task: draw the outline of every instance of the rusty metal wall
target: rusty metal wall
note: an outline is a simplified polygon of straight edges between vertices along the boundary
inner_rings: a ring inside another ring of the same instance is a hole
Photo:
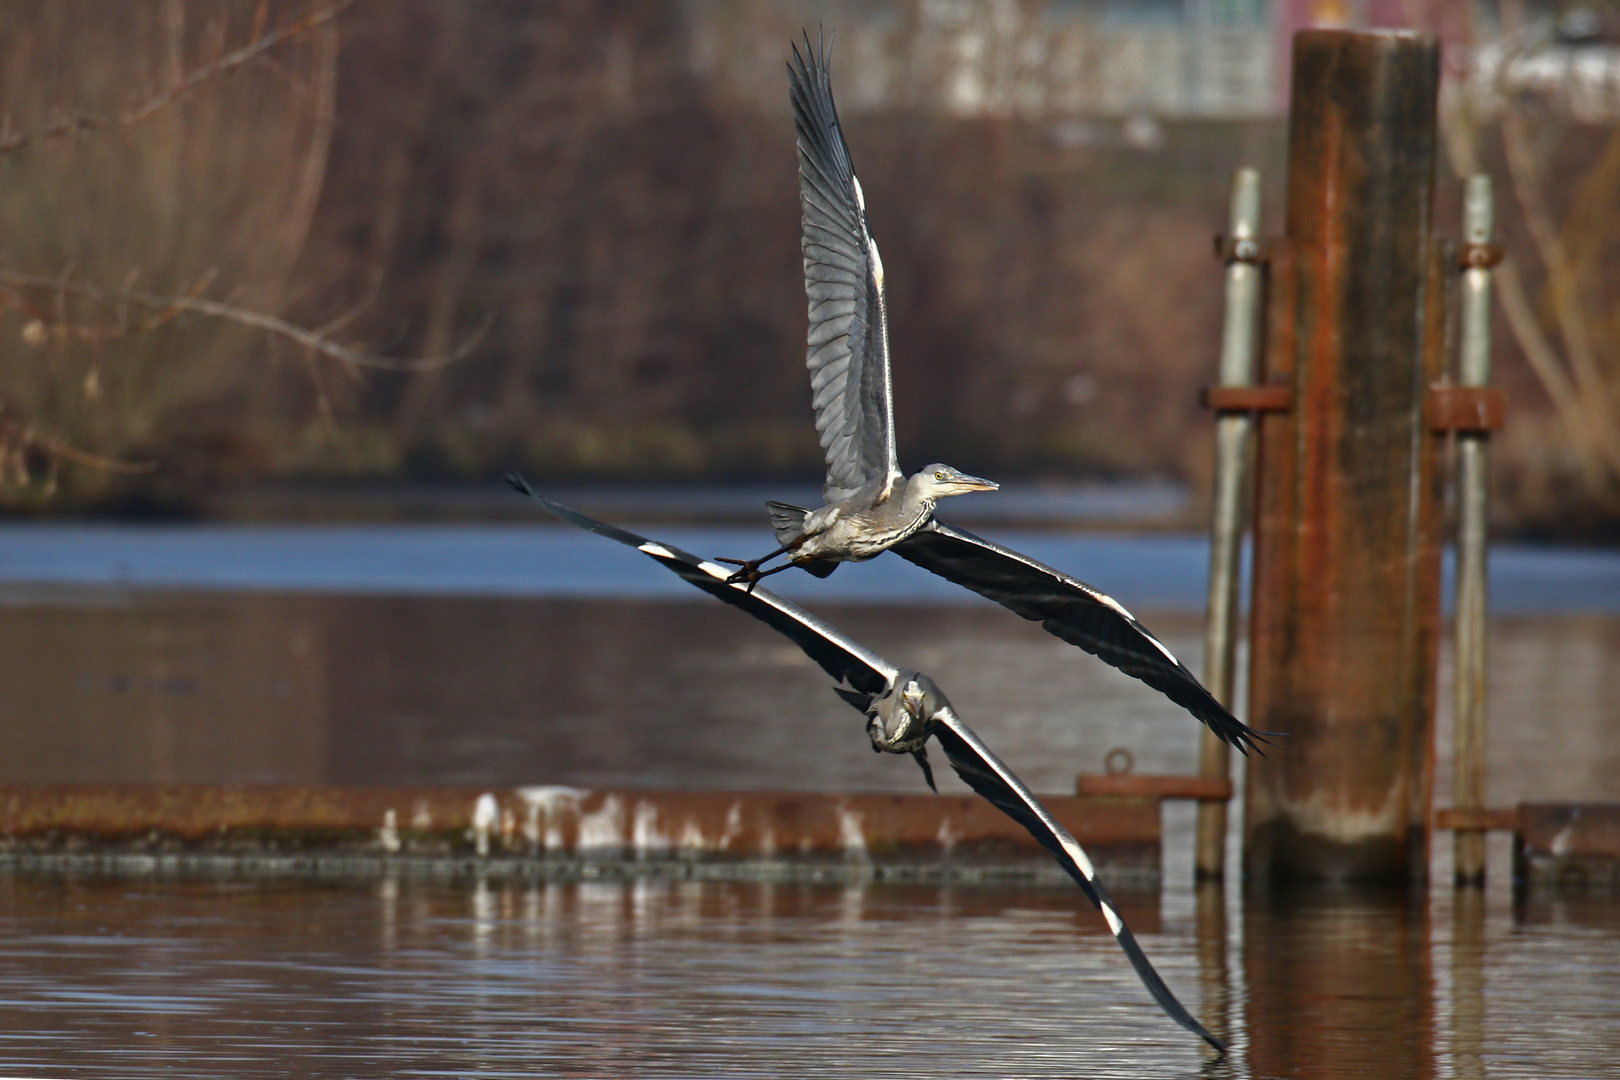
[[[1056,863],[1021,827],[978,796],[796,792],[652,791],[541,786],[514,788],[342,788],[149,785],[19,785],[0,787],[0,863],[44,856],[142,854],[183,856],[342,855],[353,868],[388,869],[388,860],[481,860],[528,863],[533,873],[668,872],[671,867],[737,868],[799,865],[903,869],[902,877],[955,879],[1008,875],[1068,881]],[[1128,888],[1157,887],[1162,833],[1157,796],[1046,796],[1042,801],[1086,848],[1109,883]]]
[[[1246,785],[1245,872],[1251,882],[1293,879],[1405,879],[1425,873],[1439,590],[1436,437],[1424,422],[1424,393],[1440,372],[1444,349],[1444,256],[1431,241],[1439,46],[1428,34],[1307,31],[1295,37],[1286,237],[1273,252],[1263,379],[1291,387],[1291,409],[1261,415],[1252,625],[1250,722],[1257,728],[1287,733],[1266,759],[1250,762]]]

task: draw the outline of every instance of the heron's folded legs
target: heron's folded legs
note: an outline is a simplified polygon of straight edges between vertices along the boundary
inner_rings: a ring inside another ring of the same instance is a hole
[[[717,557],[716,561],[739,566],[739,570],[728,577],[725,582],[733,584],[748,580],[750,593],[761,577],[790,568],[795,564],[791,562],[768,571],[760,571],[760,566],[778,555],[797,550],[803,543],[805,538],[801,536],[783,545],[757,560],[741,560]]]
[[[747,580],[748,584],[748,593],[752,593],[753,589],[763,577],[791,569],[797,564],[790,562],[768,570],[759,570],[760,565],[776,556],[797,546],[789,544],[757,560],[740,560],[717,557],[716,561],[740,566],[739,570],[728,577],[725,583],[734,584]]]

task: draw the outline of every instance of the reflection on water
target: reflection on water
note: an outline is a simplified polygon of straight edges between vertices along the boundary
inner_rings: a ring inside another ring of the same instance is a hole
[[[827,690],[831,680],[796,648],[750,618],[716,603],[333,596],[228,593],[170,594],[136,592],[0,607],[0,735],[12,751],[0,759],[0,781],[569,784],[741,788],[916,790],[921,780],[909,761],[872,754],[859,717]],[[886,656],[935,673],[973,724],[1038,787],[1065,792],[1078,771],[1099,771],[1108,748],[1129,746],[1141,771],[1193,768],[1197,744],[1193,723],[1157,694],[995,607],[839,608],[832,617],[859,638],[881,643]],[[1196,659],[1198,625],[1183,617],[1157,620],[1171,644]]]
[[[1228,1060],[1210,1067],[1200,1044],[1160,1016],[1095,918],[1069,890],[648,882],[454,885],[395,879],[349,884],[106,881],[0,876],[0,1062],[26,1076],[454,1076],[729,1077],[1030,1076],[1143,1077],[1610,1077],[1620,1049],[1620,929],[1611,904],[1522,921],[1497,891],[1453,907],[1448,889],[1427,903],[1406,897],[1316,896],[1226,912],[1220,897],[1170,890],[1165,925],[1142,940],[1171,985],[1234,1046]]]
[[[1248,897],[1244,909],[1244,966],[1249,985],[1248,1013],[1266,1020],[1254,1025],[1249,1050],[1250,1063],[1258,1075],[1429,1077],[1434,1075],[1435,1019],[1430,935],[1426,899],[1400,894],[1376,897],[1331,894]],[[1331,1006],[1331,1020],[1322,1014]]]
[[[897,757],[871,754],[858,717],[827,690],[829,679],[786,640],[740,613],[698,597],[693,602],[72,590],[31,594],[0,605],[0,782],[211,782],[639,785],[708,788],[917,790],[918,770]],[[991,605],[899,607],[818,604],[815,609],[889,658],[936,675],[962,713],[1037,790],[1071,791],[1074,773],[1101,771],[1104,754],[1116,745],[1131,749],[1139,773],[1195,771],[1197,729],[1180,710],[1146,687]],[[1505,616],[1493,622],[1489,796],[1492,801],[1620,798],[1620,618],[1594,615]],[[1193,615],[1147,613],[1143,617],[1195,671],[1201,666],[1201,622]],[[1449,798],[1449,693],[1441,688],[1439,800]]]

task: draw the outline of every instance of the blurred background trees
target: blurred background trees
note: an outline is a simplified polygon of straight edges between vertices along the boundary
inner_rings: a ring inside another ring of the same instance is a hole
[[[294,300],[291,283],[320,195],[333,126],[338,37],[334,22],[319,22],[250,63],[221,67],[232,52],[286,28],[318,8],[291,0],[265,5],[252,0],[199,4],[176,0],[111,5],[88,0],[10,5],[0,20],[0,90],[4,119],[0,162],[0,270],[59,281],[60,289],[24,288],[0,276],[0,447],[7,496],[13,502],[60,494],[77,500],[133,491],[160,492],[261,467],[274,459],[277,442],[302,435],[285,422],[306,387],[277,370],[295,357],[268,348],[263,336],[234,323],[175,311],[101,302],[74,291],[83,285],[181,297],[213,296],[254,311],[276,312]]]
[[[227,321],[114,306],[44,289],[13,295],[0,319],[0,420],[31,429],[36,448],[8,458],[7,498],[37,498],[55,473],[54,506],[133,498],[199,507],[229,484],[367,479],[484,479],[515,465],[547,479],[813,477],[819,464],[805,385],[794,147],[782,62],[800,28],[828,28],[840,105],[889,273],[902,457],[941,457],[995,478],[1168,478],[1201,488],[1209,436],[1195,393],[1213,374],[1221,283],[1207,241],[1222,225],[1231,169],[1253,163],[1266,172],[1270,220],[1280,222],[1287,37],[1305,24],[1423,25],[1446,40],[1448,141],[1453,169],[1495,173],[1507,247],[1498,371],[1515,398],[1497,461],[1506,522],[1523,531],[1608,530],[1620,471],[1620,297],[1615,297],[1620,41],[1608,8],[1524,0],[896,0],[883,4],[740,0],[698,5],[566,0],[543,5],[359,0],[325,22],[204,83],[138,123],[82,131],[0,153],[0,270],[175,296],[197,294],[288,319],[376,353],[439,357],[488,328],[464,362],[397,375],[353,367]],[[69,115],[120,116],[233,49],[324,9],[318,2],[29,0],[1,13],[5,133],[47,129]],[[39,446],[46,440],[146,472],[64,466]],[[1455,202],[1437,208],[1440,229],[1455,233]]]

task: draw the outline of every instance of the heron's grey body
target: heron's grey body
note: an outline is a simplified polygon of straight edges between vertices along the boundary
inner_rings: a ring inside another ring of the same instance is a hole
[[[894,492],[884,495],[872,484],[857,490],[854,494],[813,511],[777,502],[768,503],[778,543],[791,550],[793,562],[809,562],[814,560],[855,561],[870,560],[929,524],[939,499],[968,484],[984,485],[988,482],[962,476],[948,466],[936,463],[898,484]]]
[[[945,694],[928,676],[890,663],[813,615],[760,587],[731,581],[727,569],[675,548],[602,523],[534,493],[527,484],[514,477],[511,482],[562,519],[637,549],[698,588],[746,612],[788,637],[839,682],[833,690],[867,717],[867,732],[874,751],[912,755],[923,769],[930,787],[935,786],[924,748],[930,737],[940,745],[954,771],[969,787],[1026,829],[1061,865],[1101,913],[1141,981],[1168,1016],[1221,1051],[1225,1047],[1181,1005],[1145,956],[1077,840],[957,714]]]

